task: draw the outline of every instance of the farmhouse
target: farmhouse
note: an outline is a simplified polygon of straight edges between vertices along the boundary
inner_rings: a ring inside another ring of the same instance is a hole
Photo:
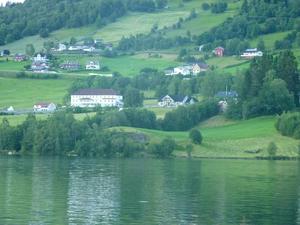
[[[100,65],[98,61],[90,61],[90,62],[86,64],[86,70],[100,70]]]
[[[59,43],[58,48],[57,47],[56,51],[61,52],[67,50],[67,46],[65,44]]]
[[[218,47],[214,49],[214,54],[219,57],[223,57],[224,53],[224,48],[222,47]]]
[[[208,70],[209,66],[207,64],[203,63],[195,63],[197,64],[193,64],[192,67],[191,71],[193,75],[196,75],[202,72],[204,72]]]
[[[208,70],[209,66],[207,64],[200,62],[199,63],[195,63],[187,65],[176,67],[172,69],[174,70],[167,70],[165,71],[165,75],[171,76],[178,75],[188,76],[189,75],[196,75],[200,73],[200,72],[204,72]]]
[[[196,98],[188,96],[178,95],[166,95],[159,99],[158,105],[161,107],[176,107],[182,105],[186,105],[193,104],[199,101]]]
[[[10,50],[6,49],[5,49],[1,51],[0,52],[0,56],[2,57],[6,57],[10,55]]]
[[[257,48],[253,48],[255,49],[249,49],[245,50],[245,51],[241,56],[242,58],[249,59],[256,57],[261,57],[263,56],[263,52],[262,51],[258,51]]]
[[[51,113],[55,111],[56,109],[56,105],[54,103],[50,103],[40,102],[41,103],[36,103],[33,107],[33,111],[37,113]]]
[[[26,60],[26,55],[22,54],[16,54],[14,57],[14,61],[19,62],[21,62]]]
[[[94,107],[98,106],[105,107],[123,107],[123,96],[116,92],[115,90],[111,89],[82,89],[75,92],[71,95],[71,106],[74,107]]]

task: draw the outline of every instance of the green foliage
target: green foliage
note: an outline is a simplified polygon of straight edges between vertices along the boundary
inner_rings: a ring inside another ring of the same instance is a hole
[[[204,11],[205,9],[205,11],[210,9],[210,5],[208,3],[204,2],[204,4],[203,2],[201,6]]]
[[[210,8],[211,8],[212,13],[222,13],[226,11],[228,6],[226,2],[219,2],[211,4]]]
[[[267,148],[267,150],[268,154],[271,159],[275,157],[277,152],[278,147],[277,146],[274,142],[270,142]]]
[[[35,1],[29,0],[23,4],[19,4],[12,7],[8,7],[0,8],[0,24],[5,24],[1,28],[0,32],[6,43],[8,43],[26,36],[38,34],[42,37],[48,37],[49,32],[65,27],[79,27],[93,23],[100,18],[103,23],[113,21],[117,18],[123,16],[126,12],[126,7],[123,1],[119,0],[108,0],[104,1],[98,0],[79,0],[75,2],[71,2],[67,0],[63,0],[59,2],[54,3],[50,0]]]
[[[148,147],[150,152],[156,156],[156,157],[161,158],[167,158],[171,156],[173,151],[175,150],[176,144],[174,140],[170,138],[166,138],[162,140],[161,143],[157,144],[152,144]]]
[[[203,138],[201,132],[197,129],[193,128],[195,129],[191,129],[191,131],[189,133],[189,137],[194,144],[202,144]]]
[[[236,85],[239,92],[239,100],[238,104],[230,104],[229,108],[230,113],[228,115],[241,112],[243,118],[247,118],[262,115],[280,114],[285,111],[290,110],[299,105],[299,98],[298,94],[300,90],[299,79],[299,72],[297,67],[297,63],[293,54],[290,50],[282,52],[276,57],[265,54],[263,57],[257,58],[251,61],[250,67],[244,74]],[[233,110],[230,109],[233,106]]]
[[[144,98],[143,93],[141,93],[138,89],[129,87],[125,92],[124,97],[124,106],[127,107],[139,107],[143,105],[143,102]]]
[[[258,35],[274,33],[293,29],[299,15],[300,5],[297,0],[290,0],[288,4],[284,1],[250,1],[244,0],[241,8],[239,11],[238,15],[232,18],[228,18],[224,23],[200,35],[197,42],[199,45],[207,43],[211,43],[210,50],[217,46],[221,43],[235,38],[241,40],[249,39],[257,37]],[[216,12],[218,3],[215,4]]]
[[[276,126],[276,128],[281,134],[285,136],[289,136],[298,139],[300,139],[300,113],[296,112],[294,113],[283,113],[278,119],[275,126]]]
[[[35,52],[35,48],[34,48],[33,44],[28,44],[27,46],[26,44],[26,49],[25,50],[26,54],[30,56],[34,56]]]
[[[161,126],[163,130],[172,131],[179,131],[188,130],[193,127],[200,122],[215,115],[219,113],[219,107],[216,101],[207,101],[200,103],[185,107],[181,106],[177,108],[178,109],[166,113],[164,120],[160,121],[160,126]]]

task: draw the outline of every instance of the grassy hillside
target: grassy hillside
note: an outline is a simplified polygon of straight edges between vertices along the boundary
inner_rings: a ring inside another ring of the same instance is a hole
[[[269,143],[273,141],[278,147],[277,155],[280,156],[296,157],[298,153],[297,152],[298,141],[294,139],[280,135],[276,130],[274,125],[276,121],[276,117],[261,117],[244,121],[235,121],[226,119],[222,116],[217,116],[205,121],[198,126],[203,136],[203,143],[200,145],[193,145],[194,149],[192,153],[193,157],[233,158],[254,158],[258,156],[269,156],[266,149]],[[172,137],[179,145],[183,147],[190,143],[189,132],[170,132],[128,127],[116,127],[115,130],[130,132],[140,132],[145,134],[150,138],[150,142],[160,142],[163,138]],[[11,125],[17,125],[22,123],[26,117],[24,114],[19,116],[5,116],[9,121]],[[182,148],[180,148],[175,151],[175,156],[186,156],[186,151]],[[76,114],[74,118],[81,120],[94,114]],[[46,119],[49,115],[37,115],[37,119]],[[245,151],[253,151],[261,149],[261,152],[257,153],[248,153]],[[5,117],[0,115],[0,119]]]
[[[275,117],[262,117],[244,121],[230,121],[226,120],[222,117],[215,117],[199,126],[204,139],[203,145],[194,145],[194,150],[192,154],[195,157],[206,157],[229,158],[233,157],[254,158],[257,156],[267,156],[266,148],[271,141],[274,141],[278,147],[278,151],[277,155],[290,156],[292,157],[297,156],[297,147],[298,141],[287,137],[281,136],[276,130],[274,126],[276,119]],[[144,133],[150,137],[152,142],[156,142],[166,137],[171,137],[175,139],[177,143],[183,146],[187,145],[189,143],[188,132],[168,132],[153,130],[130,128],[122,127],[121,129],[125,131],[140,132]],[[186,156],[186,152],[183,150],[179,150],[174,153],[178,156]],[[246,153],[247,150],[256,150],[261,149],[263,150],[257,154],[251,153]]]
[[[57,104],[61,104],[64,97],[72,81],[68,79],[42,80],[28,79],[24,79],[8,78],[0,77],[0,108],[12,106],[15,108],[31,108],[35,103],[40,101],[53,102]]]

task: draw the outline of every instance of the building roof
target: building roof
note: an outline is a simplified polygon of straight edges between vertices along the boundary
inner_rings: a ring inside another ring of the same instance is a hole
[[[76,91],[71,95],[118,95],[120,94],[116,91],[112,89],[81,89]]]
[[[175,102],[182,102],[187,103],[191,101],[192,99],[194,102],[198,102],[198,100],[196,98],[188,96],[180,95],[165,95],[167,96],[163,96],[159,99],[160,103],[162,101],[164,97],[168,96],[172,98]]]
[[[208,66],[207,64],[202,62],[199,62],[194,64],[197,65],[202,69],[208,69],[209,68],[209,64]]]
[[[216,97],[223,98],[227,98],[225,97],[229,98],[233,98],[238,97],[238,93],[235,91],[226,91],[228,92],[224,91],[221,91],[217,93],[216,96]]]
[[[37,103],[33,106],[38,106],[44,108],[46,108],[51,104],[53,103],[43,102],[39,102]]]

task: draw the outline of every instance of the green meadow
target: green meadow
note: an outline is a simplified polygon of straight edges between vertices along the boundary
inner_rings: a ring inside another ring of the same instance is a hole
[[[148,54],[143,53],[141,54],[121,56],[113,58],[103,57],[78,56],[66,55],[60,57],[60,62],[69,61],[75,61],[79,63],[84,66],[87,62],[95,60],[99,61],[102,67],[106,67],[110,70],[104,73],[118,72],[125,76],[134,76],[138,74],[142,69],[147,68],[152,68],[157,69],[162,71],[167,68],[176,66],[181,63],[174,61],[174,59],[163,55],[159,58],[150,57]],[[95,72],[87,71],[80,71],[77,73],[82,73],[87,74],[92,73],[99,74],[103,72],[93,71]],[[75,74],[78,72],[67,72],[60,69],[60,72],[71,74]]]
[[[280,135],[276,130],[274,126],[277,117],[261,117],[244,121],[232,121],[224,119],[222,116],[218,116],[210,119],[211,120],[206,121],[198,126],[203,136],[203,143],[200,145],[193,145],[194,149],[192,153],[193,157],[231,158],[254,158],[258,156],[268,156],[266,149],[268,145],[272,140],[278,147],[277,155],[283,156],[296,157],[297,155],[297,146],[299,142],[291,138]],[[138,132],[142,132],[150,137],[150,142],[158,142],[167,137],[173,137],[180,146],[185,146],[190,143],[188,132],[168,132],[155,130],[121,127],[123,128],[117,128],[125,131]],[[174,154],[178,156],[186,156],[186,153],[183,148],[179,148]],[[248,153],[244,151],[253,151],[261,149],[261,152],[257,153]]]
[[[36,102],[53,102],[57,104],[63,104],[63,98],[67,93],[67,91],[71,84],[72,80],[70,79],[51,79],[47,80],[29,79],[18,79],[14,78],[0,77],[0,108],[3,108],[11,106],[18,109],[25,108],[27,109],[32,107]]]

